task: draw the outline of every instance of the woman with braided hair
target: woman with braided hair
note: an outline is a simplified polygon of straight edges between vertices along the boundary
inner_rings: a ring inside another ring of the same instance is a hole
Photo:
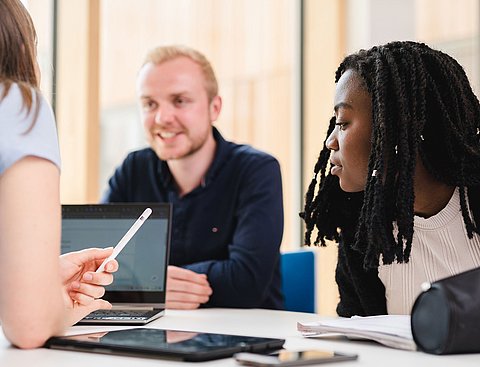
[[[423,282],[432,281],[480,266],[480,105],[461,66],[449,55],[417,42],[394,42],[347,56],[336,71],[335,115],[330,121],[327,136],[315,167],[315,174],[307,192],[304,212],[300,213],[306,224],[305,244],[311,245],[313,229],[318,230],[313,244],[324,246],[326,238],[339,243],[336,277],[340,295],[337,313],[341,316],[387,314],[409,314]]]

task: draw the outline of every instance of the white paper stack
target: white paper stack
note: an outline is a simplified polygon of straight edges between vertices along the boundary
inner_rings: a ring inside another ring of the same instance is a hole
[[[390,347],[408,350],[416,350],[417,348],[412,335],[409,315],[382,315],[378,316],[362,317],[356,316],[349,318],[340,318],[316,322],[304,323],[298,322],[297,329],[301,332],[303,336],[310,337],[341,335],[354,339],[367,339],[372,340]]]

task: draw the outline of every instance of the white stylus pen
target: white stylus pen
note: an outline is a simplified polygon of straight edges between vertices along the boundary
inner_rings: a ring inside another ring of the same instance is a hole
[[[140,216],[125,234],[118,243],[113,250],[112,254],[104,260],[95,273],[103,272],[106,265],[108,261],[115,259],[118,255],[123,249],[129,241],[152,213],[152,208],[147,208]]]

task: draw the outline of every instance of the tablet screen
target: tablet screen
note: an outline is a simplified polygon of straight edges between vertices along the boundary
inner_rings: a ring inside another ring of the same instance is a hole
[[[229,357],[238,352],[245,351],[253,351],[258,352],[275,350],[282,347],[284,340],[278,339],[195,332],[141,328],[79,335],[64,337],[54,337],[47,342],[46,347],[57,349],[79,350],[113,354],[124,354],[140,356],[174,358],[187,361],[198,361]]]

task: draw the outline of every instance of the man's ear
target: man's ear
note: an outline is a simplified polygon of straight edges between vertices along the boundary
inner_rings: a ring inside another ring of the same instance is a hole
[[[210,111],[210,118],[212,123],[217,120],[219,115],[221,111],[222,105],[222,101],[221,97],[217,95],[213,97],[209,107]]]

